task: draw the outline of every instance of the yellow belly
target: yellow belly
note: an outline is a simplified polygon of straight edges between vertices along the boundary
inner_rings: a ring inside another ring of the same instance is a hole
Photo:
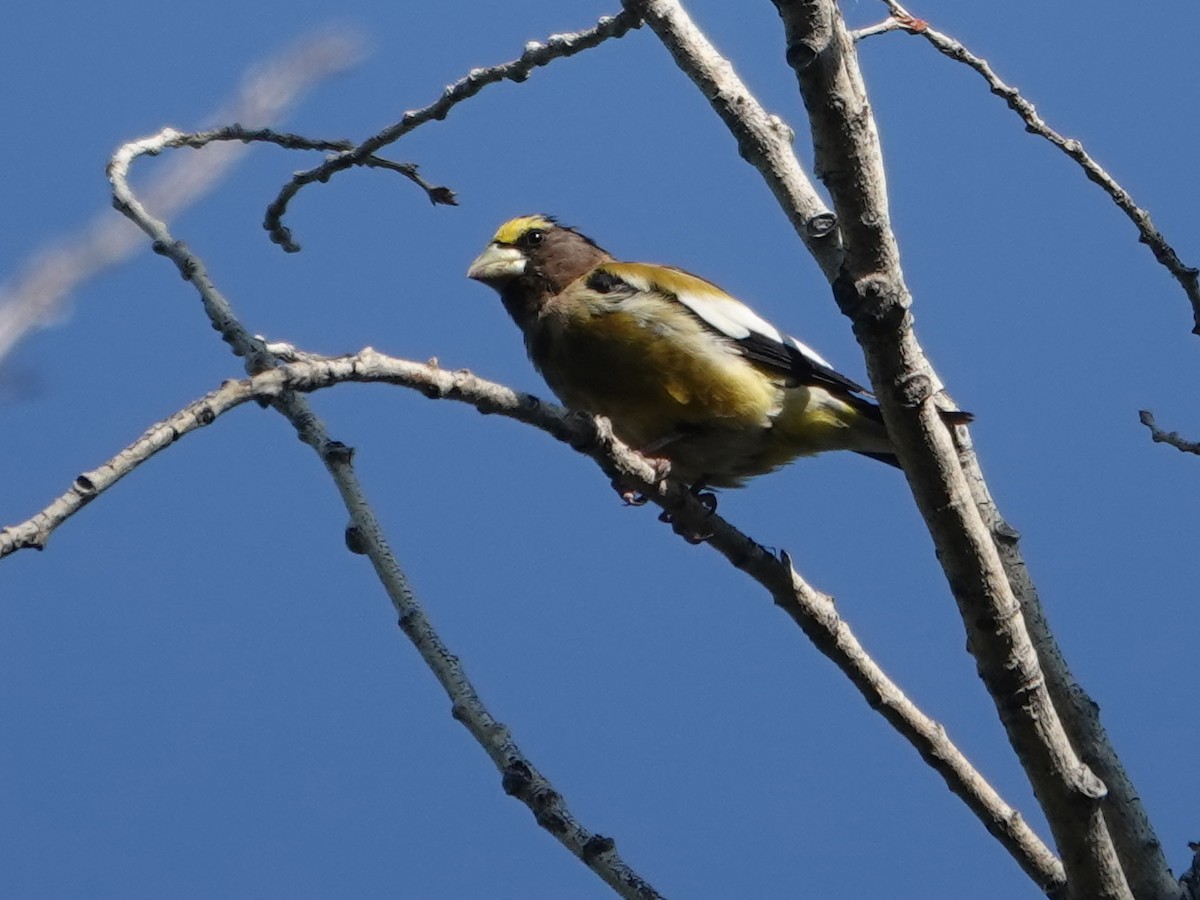
[[[570,408],[608,417],[617,436],[634,448],[672,461],[672,475],[688,483],[701,479],[714,486],[737,486],[747,477],[772,471],[797,457],[832,449],[887,450],[886,434],[849,405],[820,388],[787,385],[779,373],[762,370],[689,319],[675,329],[655,328],[632,316],[612,312],[587,318],[560,316],[543,324],[547,331],[527,342],[531,357],[555,393]]]

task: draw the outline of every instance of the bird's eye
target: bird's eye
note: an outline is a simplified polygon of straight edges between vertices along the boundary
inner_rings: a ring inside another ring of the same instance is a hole
[[[531,247],[540,245],[543,241],[545,237],[545,232],[540,229],[531,229],[522,236],[522,243],[527,246]]]

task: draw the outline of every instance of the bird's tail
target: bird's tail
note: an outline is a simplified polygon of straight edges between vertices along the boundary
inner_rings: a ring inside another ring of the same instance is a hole
[[[882,452],[860,451],[854,451],[862,455],[880,461],[896,468],[900,468],[899,461],[895,454]]]

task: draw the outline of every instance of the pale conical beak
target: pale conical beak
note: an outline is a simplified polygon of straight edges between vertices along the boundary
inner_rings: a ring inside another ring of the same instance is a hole
[[[516,247],[504,246],[492,243],[476,258],[467,270],[467,277],[485,283],[495,283],[519,276],[525,271],[527,259]]]

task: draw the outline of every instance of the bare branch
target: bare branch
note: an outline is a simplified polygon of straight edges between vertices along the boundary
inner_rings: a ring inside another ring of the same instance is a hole
[[[433,185],[424,180],[419,174],[418,166],[413,163],[395,162],[372,155],[363,161],[363,165],[373,168],[379,168],[397,172],[404,176],[424,190],[428,198],[433,205],[457,205],[456,193],[447,187]]]
[[[978,669],[1051,826],[1067,875],[1068,896],[1075,898],[1132,898],[1100,808],[1107,788],[1077,757],[1043,680],[1038,657],[993,540],[972,497],[951,434],[934,403],[936,378],[917,340],[908,309],[912,302],[899,265],[899,252],[890,224],[881,146],[852,44],[833,0],[776,0],[786,31],[789,62],[795,70],[813,129],[816,167],[830,191],[842,230],[846,258],[833,290],[840,306],[852,319],[890,433],[958,604]]]
[[[850,34],[853,41],[857,43],[865,38],[898,30],[906,30],[906,26],[893,17],[889,17],[881,22],[874,25],[851,31]]]
[[[77,476],[68,490],[31,518],[17,525],[6,527],[0,532],[0,559],[26,547],[42,550],[53,531],[86,505],[144,462],[185,435],[212,422],[221,414],[253,398],[253,394],[245,389],[245,382],[231,381],[147,429],[140,437],[115,456],[98,467]]]
[[[1108,790],[1102,806],[1122,867],[1137,900],[1172,900],[1179,895],[1159,841],[1137,791],[1124,768],[1100,720],[1098,705],[1074,678],[1050,628],[1041,601],[1019,548],[1020,534],[1004,520],[985,482],[968,433],[959,434],[960,456],[975,501],[997,547],[1010,584],[1019,601],[1026,624],[1037,651],[1048,690],[1074,748],[1084,762],[1101,778]]]
[[[878,137],[853,55],[852,43],[832,2],[779,2],[788,32],[788,61],[798,72],[813,128],[817,167],[834,197],[843,244],[842,260],[831,266],[826,255],[817,258],[835,286],[835,297],[853,320],[888,424],[960,604],[979,667],[1052,824],[1076,897],[1129,897],[1098,805],[1105,786],[1080,762],[1067,739],[1039,672],[1038,661],[991,537],[972,502],[951,437],[933,400],[940,384],[916,342],[906,310],[911,301],[899,270],[898,252],[890,229]],[[640,12],[727,122],[732,118],[743,156],[750,160],[779,142],[779,134],[757,125],[757,107],[744,120],[738,115],[745,89],[673,0],[625,0],[627,8]],[[773,190],[778,171],[762,171]],[[765,150],[746,151],[747,139]]]
[[[947,736],[943,727],[918,709],[861,646],[850,628],[838,615],[832,598],[809,585],[794,569],[786,553],[780,558],[707,509],[682,485],[662,483],[655,468],[596,421],[462,371],[447,372],[433,365],[386,357],[369,348],[351,357],[325,358],[294,352],[297,361],[256,375],[252,379],[228,383],[155,426],[113,459],[79,477],[66,493],[28,521],[0,531],[0,558],[23,547],[41,547],[56,527],[151,456],[183,436],[252,399],[275,401],[295,391],[314,391],[348,381],[389,383],[416,390],[432,399],[452,399],[472,405],[482,413],[499,415],[533,425],[590,457],[613,479],[634,485],[685,525],[703,526],[713,547],[764,587],[826,657],[842,670],[865,698],[908,741],[1031,875],[1051,894],[1063,881],[1062,866],[1019,814],[1006,803]],[[347,455],[341,446],[326,447],[326,455]]]
[[[630,30],[640,26],[640,20],[625,11],[614,16],[601,18],[595,26],[584,31],[549,36],[545,44],[530,41],[520,57],[510,62],[486,68],[475,69],[446,89],[438,99],[422,109],[406,112],[398,122],[385,128],[353,149],[333,156],[320,166],[297,174],[283,188],[267,209],[264,225],[272,241],[288,252],[298,252],[300,247],[292,238],[291,231],[281,223],[291,199],[307,184],[328,181],[335,173],[355,166],[368,164],[368,160],[383,147],[394,142],[426,122],[444,119],[453,107],[476,94],[486,86],[507,80],[523,83],[534,69],[594,47],[608,39],[622,37]]]
[[[1140,900],[1175,898],[1179,891],[1139,795],[1099,720],[1098,706],[1074,678],[1049,627],[1041,602],[1018,547],[1019,535],[1003,518],[988,490],[966,432],[960,434],[960,456],[977,506],[995,541],[1010,584],[1019,601],[1047,682],[1047,687],[1072,744],[1083,761],[1101,778],[1109,792],[1101,804],[1121,865],[1133,893]],[[1078,162],[1090,179],[1099,184],[1140,228],[1142,239],[1185,288],[1197,312],[1197,271],[1181,264],[1174,251],[1152,227],[1148,215],[1134,204],[1131,197],[1086,154],[1079,142],[1062,138],[1037,115],[1035,108],[1016,91],[998,78],[987,62],[973,55],[955,40],[930,28],[926,21],[915,18],[895,0],[883,0],[904,29],[923,36],[946,55],[974,68],[1023,120],[1030,132],[1044,136]],[[1159,434],[1142,412],[1143,423]]]
[[[352,551],[367,555],[399,618],[399,624],[451,700],[453,716],[465,726],[501,772],[503,789],[529,807],[537,822],[621,896],[633,900],[654,900],[659,894],[618,855],[613,840],[584,828],[571,814],[562,797],[519,748],[506,726],[496,720],[481,700],[460,663],[433,628],[385,538],[353,468],[351,448],[330,438],[325,426],[302,396],[286,389],[273,398],[272,406],[290,421],[300,438],[315,450],[336,484],[350,518],[346,540]],[[129,187],[127,176],[132,161],[141,155],[156,154],[169,147],[187,145],[190,136],[167,129],[157,135],[119,147],[108,167],[115,205],[152,239],[155,251],[169,258],[198,292],[211,323],[238,356],[243,357],[250,373],[270,372],[278,363],[263,340],[247,332],[226,298],[213,284],[201,259],[172,237],[165,224],[151,216]]]
[[[1150,411],[1142,409],[1139,413],[1139,420],[1151,431],[1151,437],[1154,442],[1166,443],[1183,452],[1195,454],[1200,454],[1200,442],[1186,440],[1177,432],[1165,432],[1157,427],[1154,417]]]
[[[27,334],[61,318],[67,297],[79,284],[132,256],[145,242],[130,224],[104,210],[79,232],[39,251],[16,277],[0,287],[0,361]],[[268,62],[256,65],[247,72],[237,96],[206,118],[211,121],[238,121],[254,128],[280,119],[317,83],[348,67],[361,56],[359,37],[349,33],[327,30],[299,41]],[[175,215],[214,188],[241,156],[242,148],[231,145],[201,155],[178,159],[148,181],[143,192],[148,204],[164,215]]]
[[[978,669],[1056,837],[1072,898],[1129,898],[1131,894],[1101,809],[1106,787],[1076,754],[1050,693],[1008,573],[972,493],[948,431],[931,400],[936,379],[918,343],[907,308],[912,302],[899,267],[899,253],[889,222],[881,149],[852,47],[838,10],[830,0],[799,2],[776,0],[787,30],[788,58],[796,72],[815,135],[816,160],[845,228],[846,266],[833,288],[842,310],[852,317],[886,421],[959,606]]]
[[[793,153],[794,130],[778,116],[767,112],[737,75],[731,63],[719,54],[705,36],[680,9],[680,15],[672,19],[670,29],[660,30],[652,17],[647,19],[680,67],[691,79],[729,129],[737,142],[739,154],[761,173],[796,232],[829,279],[835,278],[842,259],[837,221]],[[656,4],[621,0],[627,11],[645,17],[661,15],[662,11]]]
[[[1193,333],[1200,335],[1200,269],[1184,264],[1173,248],[1154,226],[1148,212],[1138,206],[1130,194],[1086,152],[1080,140],[1066,138],[1052,128],[1040,117],[1034,105],[1022,96],[1018,90],[1002,81],[986,60],[975,55],[956,39],[931,28],[925,20],[913,18],[896,0],[883,0],[892,12],[892,16],[905,31],[922,36],[942,54],[971,68],[984,78],[992,93],[1002,98],[1024,123],[1028,132],[1041,136],[1063,152],[1080,166],[1087,178],[1099,186],[1135,225],[1140,235],[1139,240],[1150,248],[1157,261],[1167,269],[1183,288],[1191,304],[1194,321]]]

